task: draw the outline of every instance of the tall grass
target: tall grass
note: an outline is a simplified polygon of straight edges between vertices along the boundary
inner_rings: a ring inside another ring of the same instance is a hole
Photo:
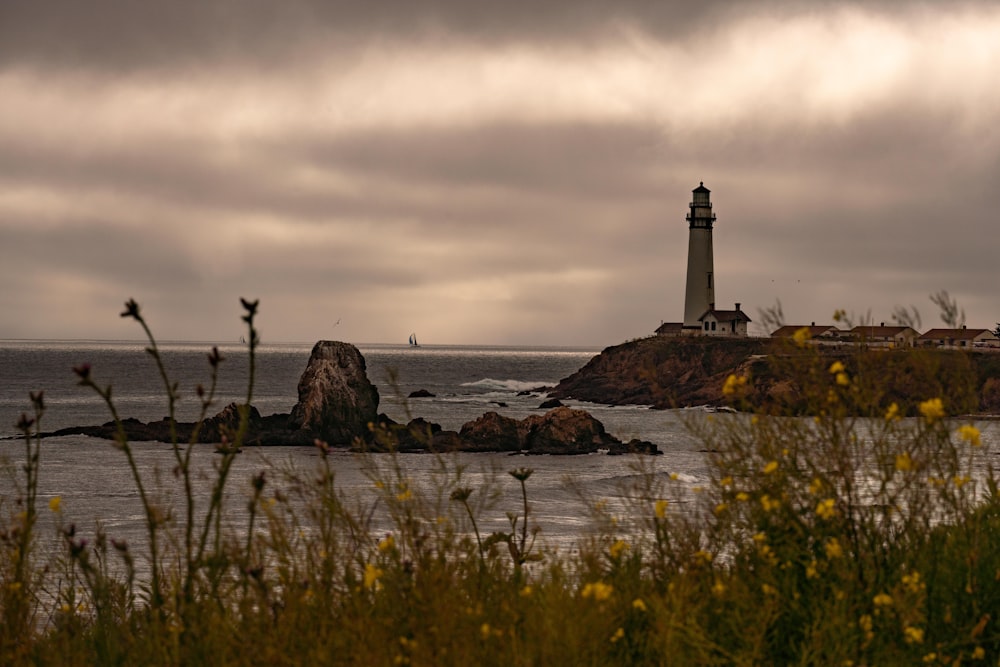
[[[976,426],[949,417],[948,396],[927,396],[910,419],[878,392],[879,382],[864,366],[865,355],[835,361],[804,344],[781,355],[781,371],[794,379],[814,418],[787,417],[779,413],[693,416],[687,426],[704,443],[710,478],[697,489],[638,460],[625,511],[612,512],[598,499],[580,496],[580,513],[593,516],[593,531],[571,552],[553,552],[538,541],[531,509],[531,468],[509,470],[520,491],[519,503],[501,508],[495,479],[471,486],[465,469],[441,454],[431,480],[411,480],[402,455],[365,459],[376,500],[364,502],[341,493],[326,443],[319,442],[316,470],[269,470],[253,476],[247,488],[226,491],[232,462],[245,436],[252,381],[235,430],[227,435],[206,506],[196,504],[190,462],[193,442],[171,442],[184,508],[174,517],[151,497],[123,431],[115,441],[139,491],[148,541],[139,552],[99,530],[93,545],[77,536],[57,497],[50,504],[62,547],[51,560],[37,555],[37,492],[43,395],[32,395],[33,413],[21,419],[26,451],[15,498],[4,498],[0,556],[0,664],[112,664],[618,665],[777,665],[996,664],[1000,655],[1000,525],[994,473]],[[136,320],[150,337],[147,352],[157,360],[172,417],[177,394],[137,305],[130,300],[123,315]],[[245,497],[248,524],[236,533],[224,528],[226,497]],[[745,408],[754,379],[732,376],[724,387],[733,404]],[[89,366],[78,368],[81,384],[102,396],[117,421],[111,388],[100,386]],[[210,389],[199,389],[203,418],[212,404],[216,371],[223,358],[210,353]],[[257,304],[243,301],[253,364]],[[505,511],[510,530],[483,535],[480,526]],[[136,558],[148,562],[149,577],[136,578]]]

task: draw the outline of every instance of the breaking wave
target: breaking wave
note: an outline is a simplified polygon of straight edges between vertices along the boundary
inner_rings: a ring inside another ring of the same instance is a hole
[[[473,387],[489,391],[504,391],[515,392],[531,390],[541,386],[554,386],[558,381],[525,381],[509,379],[505,380],[500,380],[489,378],[485,378],[472,382],[463,383],[459,386],[466,387]]]

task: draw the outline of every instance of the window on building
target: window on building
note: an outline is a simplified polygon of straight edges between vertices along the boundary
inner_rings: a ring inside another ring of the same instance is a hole
[[[714,321],[712,322],[711,323],[711,330],[714,331],[716,330],[716,322]]]
[[[707,321],[705,322],[704,323],[704,330],[707,331],[709,330],[709,322]]]
[[[713,273],[708,271],[707,276],[707,286],[710,290],[713,286]]]

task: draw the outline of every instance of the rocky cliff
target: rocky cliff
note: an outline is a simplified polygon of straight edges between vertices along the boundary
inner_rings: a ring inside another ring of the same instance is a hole
[[[749,378],[742,406],[790,414],[809,413],[818,389],[825,396],[828,383],[834,379],[825,371],[833,361],[841,360],[851,377],[855,411],[877,414],[895,401],[907,414],[914,414],[918,402],[934,397],[944,398],[950,414],[1000,414],[1000,353],[921,349],[889,350],[882,348],[863,349],[854,346],[797,348],[765,339],[682,338],[649,337],[606,348],[575,373],[559,382],[549,395],[554,398],[579,400],[612,405],[635,404],[663,408],[728,405],[733,401],[722,392],[726,379],[732,374]]]
[[[550,393],[552,398],[581,400],[611,405],[635,404],[666,408],[700,405],[722,405],[723,399],[721,388],[727,376],[754,359],[769,352],[767,342],[759,339],[713,339],[706,337],[676,338],[652,337],[632,341],[607,348],[578,371],[560,382]]]

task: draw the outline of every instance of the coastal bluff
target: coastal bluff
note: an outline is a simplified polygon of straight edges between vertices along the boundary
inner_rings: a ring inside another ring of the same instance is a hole
[[[808,388],[813,384],[831,380],[825,369],[840,360],[870,399],[867,406],[875,415],[895,401],[905,414],[914,414],[918,403],[934,396],[943,398],[951,414],[1000,415],[1000,354],[993,352],[915,348],[901,349],[869,348],[853,345],[798,347],[764,338],[662,337],[657,335],[608,347],[549,391],[549,397],[562,400],[572,399],[608,405],[646,405],[659,409],[702,406],[717,407],[734,405],[722,390],[730,374],[749,378],[741,407],[787,414],[809,414]]]
[[[635,340],[606,348],[578,371],[560,381],[549,393],[550,398],[563,400],[572,399],[608,405],[646,405],[661,409],[704,405],[719,406],[724,404],[722,386],[729,375],[738,372],[755,359],[770,352],[770,341],[750,338],[718,339],[706,337],[675,338],[651,337]]]

